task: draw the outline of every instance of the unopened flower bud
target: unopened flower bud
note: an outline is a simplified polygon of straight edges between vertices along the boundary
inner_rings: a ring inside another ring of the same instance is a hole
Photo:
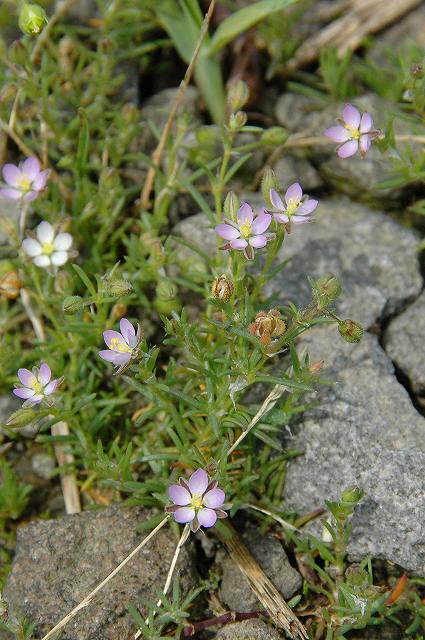
[[[110,280],[105,280],[104,283],[105,292],[115,297],[121,297],[130,294],[133,290],[131,283],[123,279],[114,279]]]
[[[226,217],[232,220],[236,220],[236,214],[240,207],[240,202],[238,196],[231,190],[227,195],[225,199],[223,207],[224,211]]]
[[[338,327],[340,335],[346,342],[353,343],[358,343],[362,339],[364,331],[362,325],[359,323],[350,319],[347,319],[340,322]]]
[[[167,279],[161,279],[158,283],[156,287],[156,295],[159,300],[164,301],[168,301],[172,300],[176,297],[177,293],[177,288],[174,283]]]
[[[54,287],[56,292],[67,296],[72,296],[74,289],[74,279],[71,273],[67,271],[62,270],[57,273],[54,283]]]
[[[328,305],[336,300],[340,295],[342,290],[340,282],[335,276],[329,274],[319,279],[314,286],[314,292],[316,295],[316,302],[318,306],[323,307]]]
[[[256,336],[264,347],[270,343],[272,338],[282,336],[286,329],[285,322],[281,319],[280,312],[274,308],[268,312],[262,311],[256,314],[255,321],[249,325],[248,330],[251,335]]]
[[[226,302],[229,301],[234,291],[234,287],[233,283],[226,274],[222,274],[221,276],[214,279],[211,290],[212,296],[216,299],[222,300]]]
[[[240,80],[239,81],[231,85],[228,90],[227,102],[232,112],[235,112],[242,108],[247,102],[249,98],[249,89],[247,84],[244,81]]]
[[[352,486],[343,491],[341,497],[341,501],[350,505],[355,505],[361,500],[364,495],[364,491],[356,486]]]
[[[229,126],[230,130],[235,131],[236,131],[242,128],[246,124],[247,120],[247,115],[244,111],[239,111],[234,114],[231,115],[229,121]]]
[[[22,283],[16,271],[10,271],[0,278],[0,295],[9,300],[15,299],[19,296],[19,292],[22,287]]]
[[[82,310],[84,305],[82,297],[75,295],[71,296],[67,296],[64,300],[62,306],[64,314],[71,315],[78,313]]]
[[[32,408],[21,408],[14,412],[9,418],[6,423],[7,426],[15,428],[20,428],[26,426],[36,418],[37,414]]]
[[[268,146],[278,146],[283,144],[287,139],[289,135],[288,131],[282,127],[276,126],[268,129],[263,132],[260,140],[263,145]]]
[[[279,190],[279,184],[276,177],[274,172],[271,168],[267,167],[264,172],[261,183],[261,191],[267,207],[274,208],[270,200],[270,189]]]
[[[24,3],[19,16],[19,27],[24,34],[31,35],[38,35],[48,22],[47,16],[43,8],[39,6],[40,5]]]

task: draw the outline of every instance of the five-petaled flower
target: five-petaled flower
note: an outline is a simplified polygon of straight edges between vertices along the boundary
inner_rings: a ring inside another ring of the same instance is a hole
[[[270,199],[273,206],[277,211],[274,215],[277,222],[285,224],[290,223],[301,224],[310,222],[313,219],[311,215],[318,205],[318,201],[314,199],[310,199],[308,196],[304,195],[301,187],[299,183],[293,183],[287,190],[284,197],[285,203],[278,193],[273,189],[270,190]]]
[[[251,206],[247,203],[243,203],[236,214],[236,222],[229,219],[215,227],[215,232],[229,242],[220,248],[225,249],[231,249],[242,250],[248,259],[253,259],[254,255],[254,248],[263,248],[271,238],[271,235],[265,233],[270,225],[272,218],[264,209],[260,209],[256,216]]]
[[[103,332],[103,336],[108,349],[99,352],[99,356],[106,361],[112,362],[118,369],[115,373],[121,373],[130,364],[131,360],[137,357],[139,353],[139,347],[142,336],[141,327],[137,323],[137,332],[133,326],[125,317],[120,320],[120,333],[114,330],[107,330]]]
[[[4,188],[0,189],[0,195],[8,199],[30,201],[36,199],[45,186],[51,171],[52,170],[48,169],[41,171],[38,159],[31,156],[17,166],[9,163],[4,165],[2,172],[4,180],[8,186]]]
[[[367,112],[361,113],[357,108],[350,104],[346,104],[342,113],[343,119],[340,125],[329,127],[325,132],[326,136],[335,142],[339,143],[337,149],[337,153],[340,158],[347,158],[354,155],[360,149],[361,156],[364,157],[370,147],[372,140],[378,135],[378,131],[373,130],[373,121],[371,115]]]
[[[34,405],[39,403],[44,399],[53,394],[61,383],[63,378],[51,380],[51,372],[50,368],[46,363],[42,363],[39,368],[34,368],[32,372],[25,368],[20,368],[17,373],[19,379],[23,386],[19,387],[17,386],[13,391],[14,394],[25,401],[23,406]]]
[[[216,522],[217,518],[224,518],[228,516],[221,508],[224,502],[225,496],[224,491],[217,487],[217,481],[212,479],[211,483],[207,474],[204,470],[200,468],[192,474],[188,481],[182,478],[179,479],[179,484],[174,484],[169,487],[168,494],[174,504],[166,507],[165,511],[172,514],[178,523],[190,523],[191,530],[195,532],[201,527],[212,527]]]
[[[69,250],[72,244],[72,236],[67,233],[60,233],[55,236],[55,232],[53,226],[49,223],[43,220],[37,227],[35,231],[35,237],[30,237],[23,240],[22,247],[25,253],[33,259],[34,264],[40,267],[48,268],[52,265],[57,266],[61,266],[66,263],[69,257]]]

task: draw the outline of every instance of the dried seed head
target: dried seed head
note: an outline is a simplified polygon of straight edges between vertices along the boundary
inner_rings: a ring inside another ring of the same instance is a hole
[[[16,271],[10,271],[0,278],[0,295],[9,300],[15,299],[19,296],[19,292],[22,287],[22,283]]]
[[[364,331],[361,324],[350,319],[347,319],[340,322],[338,327],[341,337],[346,341],[350,343],[358,343],[362,339]]]
[[[249,325],[248,330],[250,333],[258,338],[262,345],[266,346],[266,345],[270,344],[272,338],[282,336],[286,329],[285,323],[281,318],[280,311],[273,309],[268,312],[262,311],[256,314],[255,321]]]
[[[247,84],[244,81],[240,80],[229,87],[227,100],[230,108],[233,113],[244,107],[247,102],[249,98],[249,89]]]
[[[223,301],[228,302],[232,296],[234,291],[234,287],[233,283],[226,274],[222,274],[221,276],[216,278],[213,282],[211,290],[212,296],[216,299],[225,300]]]

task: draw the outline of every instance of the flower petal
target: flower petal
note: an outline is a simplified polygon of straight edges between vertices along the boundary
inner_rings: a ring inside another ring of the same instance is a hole
[[[40,165],[38,159],[34,157],[30,157],[25,160],[22,164],[21,169],[22,173],[30,180],[32,181],[39,175],[40,171]]]
[[[73,239],[71,235],[68,233],[59,233],[54,240],[53,244],[55,248],[56,249],[60,251],[65,251],[69,250],[72,244]]]
[[[200,525],[208,528],[213,526],[216,522],[217,516],[214,510],[209,508],[199,509],[198,516],[198,520]]]
[[[239,209],[236,215],[237,220],[239,225],[245,224],[246,222],[252,223],[254,216],[253,209],[248,203],[244,202]]]
[[[255,248],[261,248],[267,245],[267,239],[266,235],[258,235],[253,237],[252,236],[249,240],[249,245]]]
[[[21,173],[20,169],[16,166],[10,163],[4,165],[2,171],[5,182],[10,186],[14,187],[19,185],[19,180],[21,177]]]
[[[239,250],[242,250],[248,246],[248,242],[244,239],[240,238],[233,240],[230,243],[231,248]]]
[[[54,230],[51,224],[45,221],[43,221],[37,226],[36,231],[37,236],[41,243],[52,243],[54,236]]]
[[[168,494],[171,500],[177,505],[185,506],[189,504],[191,499],[190,493],[183,487],[177,484],[172,484],[168,489]]]
[[[313,218],[311,216],[303,215],[297,216],[299,215],[295,215],[291,217],[291,222],[295,223],[296,224],[302,224],[310,222],[312,222]]]
[[[175,511],[173,515],[177,523],[187,523],[192,521],[195,517],[195,511],[193,508],[189,507],[181,507],[181,508]]]
[[[112,340],[117,341],[117,344],[122,345],[126,345],[125,341],[122,335],[118,332],[114,330],[107,330],[103,332],[103,337],[107,346],[110,348],[114,348],[115,347],[111,347],[111,342]]]
[[[13,393],[18,397],[22,399],[28,399],[34,396],[35,394],[35,390],[24,387],[19,387],[21,388],[17,388],[13,389]]]
[[[342,112],[343,118],[346,124],[356,129],[359,127],[361,118],[359,110],[351,104],[346,104]]]
[[[52,380],[49,384],[47,384],[43,391],[44,391],[45,396],[50,395],[57,389],[59,381],[58,379],[54,379],[56,380]]]
[[[287,223],[289,222],[289,218],[287,215],[279,213],[275,213],[274,216],[275,220],[279,223]]]
[[[334,126],[330,127],[325,130],[324,135],[334,141],[334,142],[341,143],[345,142],[350,139],[350,135],[347,129],[341,125],[337,125],[339,126]]]
[[[265,214],[258,215],[254,220],[252,224],[252,230],[253,234],[262,234],[267,230],[270,225],[272,220],[272,216],[267,213],[263,213]]]
[[[13,200],[17,200],[21,198],[22,196],[22,192],[15,189],[9,188],[3,188],[1,189],[0,190],[0,195],[5,198]]]
[[[215,232],[221,237],[227,240],[234,240],[240,236],[240,231],[228,224],[222,223],[215,227]]]
[[[46,267],[50,266],[51,262],[50,257],[44,254],[40,255],[39,255],[34,258],[34,264],[37,266],[45,268]]]
[[[353,155],[357,152],[358,148],[358,141],[356,140],[351,140],[349,141],[344,143],[337,151],[338,156],[341,158],[347,158]]]
[[[32,185],[34,190],[38,191],[42,190],[45,186],[48,179],[51,173],[51,169],[47,169],[47,170],[40,172],[38,175],[34,180]]]
[[[99,352],[99,355],[103,360],[111,362],[116,366],[120,366],[129,362],[131,358],[131,354],[127,353],[120,353],[110,350],[103,350]]]
[[[218,488],[215,488],[211,490],[206,492],[203,498],[203,504],[207,507],[214,508],[219,507],[223,504],[225,497],[224,491]]]
[[[369,134],[365,134],[360,136],[360,149],[362,153],[362,154],[366,154],[369,149],[371,145],[371,140]]]
[[[26,193],[23,198],[26,202],[35,200],[38,197],[39,193],[38,191],[31,191],[27,193]]]
[[[28,399],[24,405],[24,407],[27,403],[31,405],[32,404],[37,404],[41,402],[43,400],[44,396],[43,394],[37,394]]]
[[[206,491],[209,481],[207,473],[202,469],[200,468],[192,474],[188,481],[189,488],[192,494],[198,494],[198,495],[202,494]]]
[[[28,239],[24,239],[22,243],[22,247],[24,251],[28,256],[33,257],[40,255],[42,252],[42,248],[40,244],[37,240],[30,238],[26,238]]]
[[[316,208],[318,205],[318,200],[312,199],[308,199],[299,206],[296,213],[298,215],[304,215],[312,213]]]
[[[285,206],[282,199],[275,189],[270,189],[270,195],[269,193],[270,200],[272,204],[276,209],[280,210],[284,210]]]
[[[361,118],[360,127],[360,132],[362,133],[366,133],[370,131],[372,129],[373,125],[373,120],[371,115],[367,112],[364,112]]]
[[[126,342],[131,348],[135,347],[137,343],[136,333],[133,325],[125,318],[120,319],[120,331]]]
[[[51,377],[51,370],[47,363],[42,363],[39,369],[39,372],[38,376],[43,386],[44,386],[50,381]]]
[[[292,183],[294,184],[290,185],[285,194],[285,201],[287,205],[289,205],[291,201],[296,202],[298,203],[301,199],[303,195],[303,192],[301,187],[299,183]]]
[[[36,378],[32,372],[25,368],[19,368],[17,374],[20,381],[24,386],[29,387],[31,384],[36,382]]]
[[[63,265],[67,262],[68,258],[68,253],[65,251],[56,251],[52,253],[51,257],[51,261],[54,265],[58,266],[62,266]]]

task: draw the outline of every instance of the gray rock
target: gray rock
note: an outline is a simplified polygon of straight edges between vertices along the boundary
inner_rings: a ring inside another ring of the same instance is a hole
[[[356,511],[353,520],[353,530],[349,545],[350,559],[359,561],[369,554],[377,558],[390,560],[419,575],[425,575],[425,479],[423,473],[425,462],[425,420],[414,408],[406,391],[396,380],[391,362],[379,345],[375,336],[367,334],[359,345],[350,345],[341,341],[334,327],[322,328],[310,332],[303,341],[313,361],[326,359],[325,378],[338,381],[333,386],[321,388],[320,406],[307,411],[298,425],[293,428],[293,436],[287,446],[303,450],[304,454],[289,463],[286,479],[285,494],[287,507],[304,513],[322,505],[326,499],[337,499],[344,488],[356,484],[365,490],[366,496]]]
[[[347,640],[400,640],[402,631],[400,627],[391,622],[383,622],[385,623],[366,627],[365,629],[353,631],[345,633]]]
[[[285,188],[295,182],[301,182],[304,192],[308,193],[323,186],[323,181],[319,173],[309,161],[303,158],[287,156],[280,159],[274,168],[276,176],[280,184]]]
[[[384,341],[386,352],[400,370],[406,375],[415,394],[425,397],[425,366],[424,362],[425,344],[425,290],[414,303],[409,306],[406,310],[390,322],[384,337]]]
[[[269,535],[261,535],[256,529],[249,527],[242,537],[248,549],[283,596],[288,599],[302,586],[302,576],[290,565],[283,547],[278,540]],[[260,609],[262,607],[251,589],[247,580],[236,567],[229,557],[223,553],[219,557],[219,563],[222,569],[222,576],[220,592],[222,601],[233,611],[246,612]]]
[[[296,226],[283,245],[281,259],[291,258],[290,264],[270,284],[269,293],[276,293],[278,302],[283,303],[290,299],[302,306],[310,301],[311,293],[306,275],[317,278],[330,272],[342,279],[343,293],[337,305],[337,312],[343,316],[359,320],[365,327],[369,327],[379,320],[385,319],[403,308],[409,300],[414,299],[420,292],[422,283],[417,256],[418,237],[415,233],[397,224],[384,214],[342,198],[320,200],[315,223]]]
[[[275,108],[275,116],[279,124],[294,133],[301,133],[306,127],[310,130],[309,121],[313,114],[315,121],[317,110],[319,105],[314,103],[310,98],[304,95],[290,92],[286,92],[277,100]]]
[[[270,624],[258,619],[252,619],[223,626],[215,636],[215,640],[279,640],[285,637],[283,633],[282,636],[277,629]]]
[[[43,635],[78,603],[123,560],[145,535],[136,533],[137,526],[151,517],[152,513],[141,508],[125,508],[115,506],[101,511],[78,514],[54,520],[34,522],[18,529],[17,546],[12,570],[3,593],[4,599],[9,602],[12,616],[16,616],[19,612],[38,624],[35,638]],[[108,584],[95,598],[90,606],[70,621],[60,637],[67,640],[132,640],[136,626],[126,610],[129,603],[139,606],[144,598],[156,600],[155,589],[162,589],[177,544],[167,527],[159,532]],[[193,584],[190,557],[185,546],[180,554],[179,567],[183,591]]]
[[[56,466],[55,458],[47,453],[40,452],[33,455],[31,462],[31,466],[34,473],[41,478],[45,479],[49,479]]]

